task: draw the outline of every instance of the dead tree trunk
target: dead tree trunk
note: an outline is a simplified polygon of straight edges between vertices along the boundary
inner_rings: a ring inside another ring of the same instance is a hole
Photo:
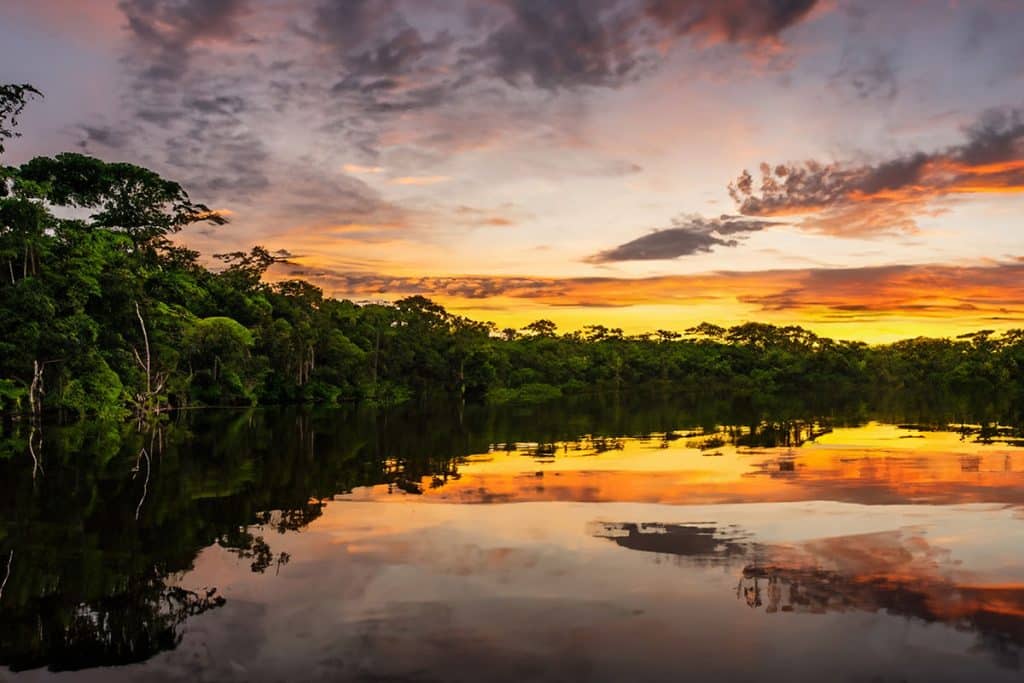
[[[135,309],[142,333],[145,347],[145,361],[143,366],[146,376],[146,393],[147,399],[151,395],[152,387],[151,354],[147,329],[137,301],[134,303]],[[139,361],[142,362],[140,357]]]
[[[146,324],[137,301],[134,304],[136,314],[139,322],[144,344],[144,357],[137,349],[133,348],[135,359],[145,375],[145,392],[137,395],[137,407],[140,417],[144,414],[152,412],[159,412],[159,394],[163,387],[166,380],[166,374],[154,375],[152,364],[152,353]]]
[[[43,375],[44,363],[41,363],[37,360],[33,360],[33,378],[29,388],[29,395],[30,411],[33,418],[38,417],[42,411]]]

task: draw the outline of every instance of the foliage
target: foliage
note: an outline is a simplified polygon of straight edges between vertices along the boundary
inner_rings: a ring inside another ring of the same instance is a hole
[[[175,233],[195,223],[224,224],[226,219],[190,198],[180,185],[132,163],[110,163],[73,152],[2,168],[0,200],[0,410],[11,412],[48,409],[70,416],[115,415],[128,406],[145,413],[196,404],[312,403],[365,402],[384,405],[446,396],[469,402],[537,403],[588,390],[642,386],[729,393],[761,404],[780,396],[865,395],[882,389],[913,390],[921,403],[983,402],[992,414],[1017,411],[1024,397],[1024,331],[982,332],[955,339],[917,339],[876,347],[824,338],[800,327],[747,323],[729,328],[703,323],[681,334],[668,330],[635,336],[598,324],[562,334],[551,320],[537,320],[516,331],[464,318],[423,297],[414,295],[391,304],[360,305],[327,297],[317,286],[300,280],[269,281],[268,273],[289,255],[260,248],[218,255],[220,270],[204,268],[197,253],[171,241]],[[1,86],[0,91],[0,140],[13,135],[13,120],[36,91],[29,86]]]
[[[35,96],[41,96],[40,91],[28,84],[0,84],[0,155],[5,152],[4,140],[20,136],[15,130],[18,115],[22,112],[29,99]]]
[[[530,383],[517,388],[499,388],[492,391],[488,396],[489,400],[493,403],[515,403],[526,404],[541,403],[562,397],[562,390],[558,387],[542,383]]]

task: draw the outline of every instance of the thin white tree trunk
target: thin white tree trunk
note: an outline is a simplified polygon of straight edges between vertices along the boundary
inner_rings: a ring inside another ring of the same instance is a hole
[[[8,560],[6,569],[6,573],[3,580],[0,584],[0,598],[2,598],[3,593],[11,573],[11,570],[14,553],[13,547],[10,552]]]
[[[152,391],[151,356],[150,347],[146,326],[137,301],[134,303],[136,312],[143,335],[145,347],[145,359],[144,368],[146,375],[146,397],[147,403],[151,395]]]

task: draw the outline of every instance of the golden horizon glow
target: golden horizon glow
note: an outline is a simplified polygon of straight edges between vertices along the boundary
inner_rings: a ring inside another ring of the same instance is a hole
[[[307,9],[274,2],[172,3],[50,0],[16,0],[0,8],[0,54],[14,81],[35,83],[46,95],[28,108],[5,154],[5,164],[75,148],[105,158],[143,164],[187,187],[191,197],[232,217],[231,226],[187,230],[178,241],[205,254],[246,250],[256,244],[298,255],[272,279],[303,277],[338,298],[393,300],[414,294],[426,295],[457,313],[513,328],[544,317],[568,331],[597,323],[635,333],[688,327],[703,321],[727,326],[749,321],[800,325],[829,337],[880,342],[923,335],[945,337],[982,329],[1006,330],[1024,324],[1020,211],[1024,187],[1024,112],[1007,59],[1024,27],[1024,12],[1009,5],[982,8],[886,4],[855,16],[821,0],[774,9],[772,3],[720,2],[691,17],[686,3],[623,1],[612,11],[554,3],[550,33],[537,30],[512,3],[452,4],[400,3],[379,14],[363,3],[311,3]],[[901,42],[900,51],[879,50],[884,37]],[[85,42],[81,26],[104,39]],[[981,40],[989,49],[958,48]]]
[[[727,326],[753,321],[785,325],[795,324],[832,338],[881,343],[920,336],[949,337],[985,329],[1003,331],[1024,327],[1024,279],[1024,261],[962,266],[926,265],[867,268],[723,272],[647,278],[551,278],[477,275],[417,276],[408,271],[384,275],[341,270],[335,266],[316,268],[314,259],[301,258],[295,266],[282,266],[269,275],[272,281],[301,276],[323,287],[327,295],[359,301],[390,301],[417,294],[430,298],[454,313],[518,329],[541,317],[555,322],[562,332],[581,330],[592,323],[621,328],[629,335],[664,329],[680,332],[704,321]]]

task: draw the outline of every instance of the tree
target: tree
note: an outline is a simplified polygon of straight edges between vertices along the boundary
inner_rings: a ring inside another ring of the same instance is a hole
[[[253,398],[251,391],[251,379],[248,375],[246,363],[255,340],[249,330],[231,318],[220,316],[200,319],[187,333],[184,340],[186,355],[194,375],[193,382],[196,386],[200,399],[210,403],[251,403]]]
[[[21,136],[15,129],[17,125],[17,119],[30,99],[35,96],[41,97],[42,93],[34,87],[28,84],[0,84],[0,156],[5,152],[4,141]]]
[[[19,168],[14,184],[26,195],[33,195],[55,205],[96,210],[89,216],[92,227],[126,233],[137,247],[162,248],[168,246],[167,237],[194,223],[202,222],[223,225],[228,219],[203,204],[192,202],[187,193],[178,183],[163,178],[153,171],[127,163],[108,163],[92,157],[75,153],[63,153],[53,157],[36,157]]]
[[[523,331],[528,334],[535,337],[554,337],[556,333],[557,327],[555,323],[546,319],[541,319],[530,323],[523,327]]]

